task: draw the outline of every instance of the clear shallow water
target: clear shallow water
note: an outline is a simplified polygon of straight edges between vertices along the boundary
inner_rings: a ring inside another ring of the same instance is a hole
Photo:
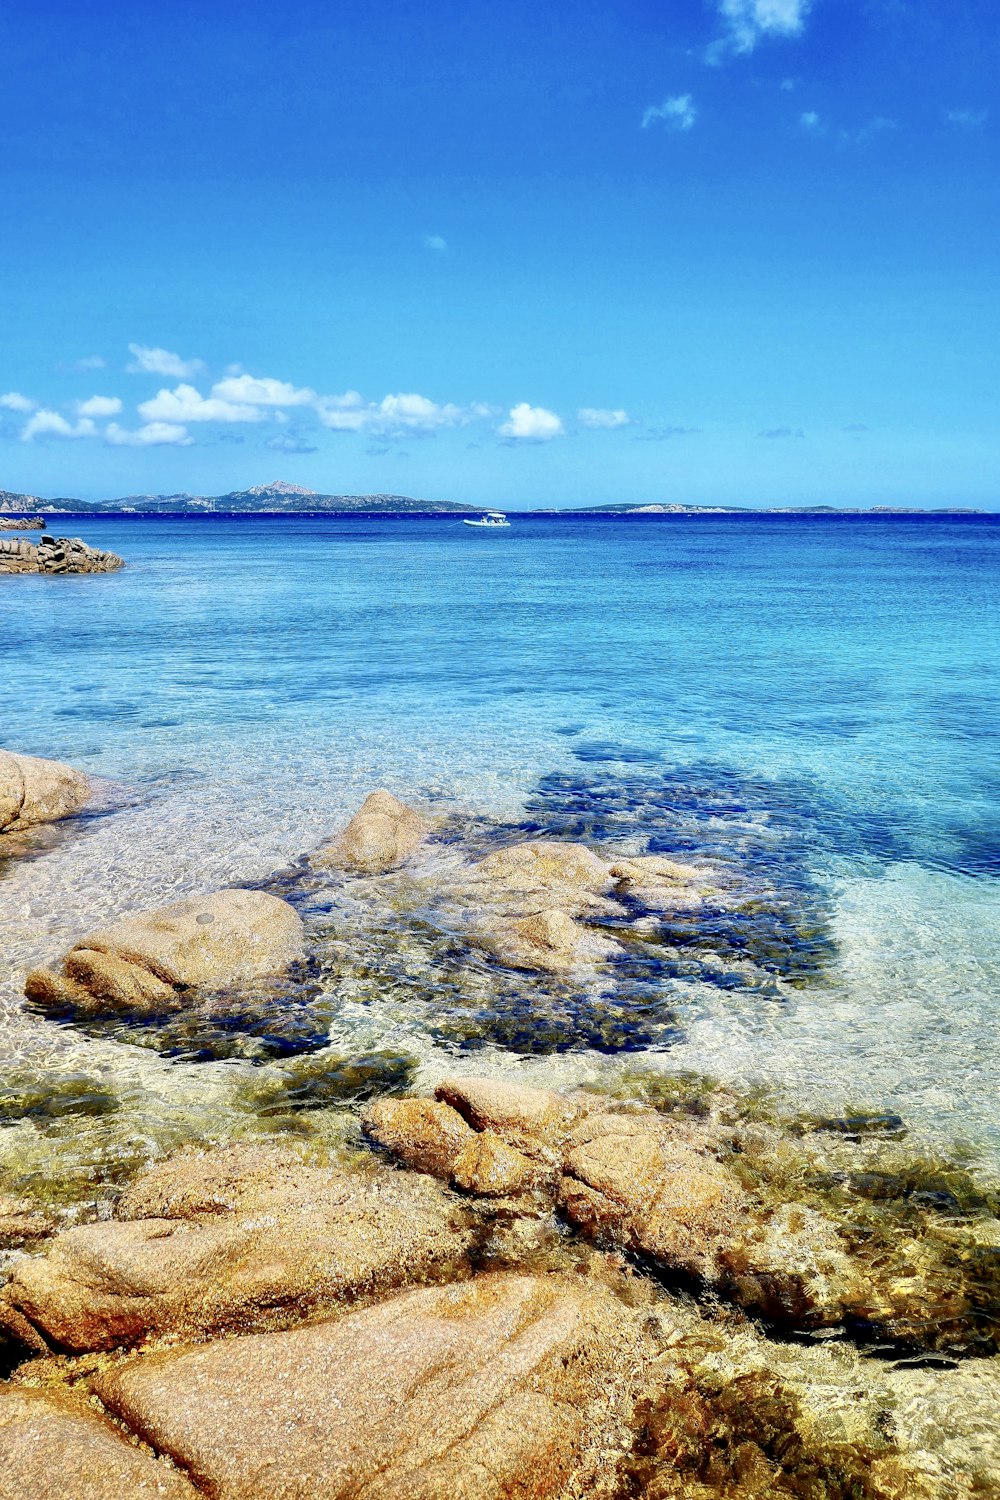
[[[109,812],[63,830],[45,853],[0,872],[0,927],[6,959],[0,989],[0,1053],[23,1059],[59,1056],[114,1075],[152,1131],[210,1115],[232,1084],[230,1064],[180,1064],[24,1015],[19,1002],[22,973],[104,919],[196,889],[263,878],[331,833],[376,784],[447,811],[523,822],[555,776],[563,808],[607,785],[621,787],[633,841],[642,831],[642,807],[666,806],[661,846],[760,863],[789,899],[818,903],[833,957],[804,982],[731,989],[698,973],[664,975],[677,1026],[652,1059],[658,1067],[700,1069],[736,1082],[772,1084],[806,1107],[874,1106],[898,1110],[919,1135],[970,1143],[989,1167],[1000,1165],[1000,760],[1000,518],[673,518],[624,521],[522,518],[501,535],[475,533],[454,520],[214,519],[86,519],[60,527],[126,556],[124,573],[89,579],[13,578],[0,582],[0,744],[69,761],[113,784]],[[601,1074],[614,1060],[585,1047],[528,1059],[493,1043],[473,1053],[448,1048],[400,1004],[360,1005],[346,999],[332,1026],[344,1052],[394,1044],[421,1057],[424,1076],[493,1066],[560,1081]]]

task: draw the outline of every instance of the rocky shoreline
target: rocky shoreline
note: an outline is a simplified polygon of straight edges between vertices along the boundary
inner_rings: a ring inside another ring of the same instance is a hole
[[[973,1368],[1000,1348],[1000,1196],[957,1162],[931,1161],[907,1145],[904,1120],[879,1113],[797,1118],[708,1082],[637,1072],[614,1088],[556,1090],[464,1071],[426,1091],[387,1065],[349,1067],[326,1043],[297,1062],[298,1093],[273,1108],[264,1089],[251,1103],[265,1130],[242,1140],[192,1141],[69,1212],[46,1199],[45,1183],[0,1184],[0,1352],[10,1376],[0,1387],[0,1498],[41,1495],[55,1472],[72,1495],[276,1497],[617,1497],[797,1496],[884,1500],[997,1494],[988,1452],[942,1484],[907,1411],[867,1397],[859,1370],[874,1359]],[[236,1033],[313,984],[310,930],[294,905],[321,879],[408,900],[408,881],[432,879],[450,937],[474,968],[520,986],[610,984],[639,964],[655,920],[693,921],[736,900],[718,866],[544,836],[487,848],[451,843],[449,827],[378,791],[344,829],[267,890],[212,891],[83,935],[62,958],[27,975],[26,996],[39,1013],[67,1024],[166,1027],[204,1019]],[[90,787],[72,768],[0,752],[0,843],[85,807]],[[350,1123],[336,1150],[301,1128],[301,1107],[345,1100]],[[42,1086],[11,1078],[0,1121],[58,1106]],[[69,1113],[114,1108],[81,1079],[59,1105]],[[800,1378],[789,1350],[811,1349],[812,1379]],[[828,1399],[837,1382],[858,1385],[853,1405]],[[419,857],[440,843],[446,855],[426,873]]]

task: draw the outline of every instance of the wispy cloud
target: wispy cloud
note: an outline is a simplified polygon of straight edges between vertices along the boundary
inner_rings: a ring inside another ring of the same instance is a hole
[[[32,415],[22,431],[21,436],[22,441],[29,442],[38,437],[53,437],[67,439],[75,439],[89,437],[96,435],[97,430],[93,420],[87,417],[81,417],[75,422],[71,422],[55,410],[44,408],[37,411]]]
[[[546,442],[564,434],[564,427],[561,418],[550,410],[540,407],[532,407],[528,402],[521,402],[509,410],[508,419],[497,429],[502,436],[517,441]]]
[[[0,407],[13,412],[26,414],[34,410],[38,403],[18,392],[12,391],[0,395]]]
[[[119,398],[95,395],[87,399],[76,403],[76,410],[79,416],[93,418],[104,418],[116,416],[121,413],[123,403]]]
[[[134,360],[126,366],[128,373],[139,374],[150,374],[181,379],[194,376],[204,371],[204,362],[198,359],[185,360],[179,354],[162,348],[146,346],[136,343],[131,343],[127,346]]]
[[[944,118],[947,123],[965,129],[979,129],[988,121],[989,113],[987,109],[955,108],[944,112]]]
[[[758,433],[758,437],[773,440],[796,438],[804,438],[804,431],[800,428],[793,429],[787,426],[763,429]]]
[[[697,111],[690,93],[666,98],[660,105],[646,107],[642,118],[641,127],[645,129],[660,121],[669,128],[685,132],[692,128],[697,117]]]
[[[58,368],[78,373],[85,373],[106,369],[106,361],[102,356],[96,354],[87,356],[65,363],[60,363]]]
[[[203,397],[195,387],[188,384],[180,384],[172,390],[163,388],[154,397],[138,405],[139,416],[146,422],[163,422],[183,425],[190,422],[255,422],[263,420],[264,414],[259,405],[233,402],[216,396]]]
[[[733,55],[744,55],[752,52],[761,40],[768,37],[794,37],[801,34],[807,16],[811,8],[811,0],[718,0],[718,11],[725,28],[725,34],[710,45],[705,54],[705,61],[716,65]]]
[[[134,430],[125,429],[116,423],[110,423],[105,430],[104,435],[106,442],[111,445],[142,448],[153,446],[190,446],[195,441],[182,424],[154,421]]]
[[[629,425],[631,419],[627,411],[623,409],[606,409],[582,408],[577,413],[578,419],[582,426],[591,429],[603,429],[608,430],[620,428]]]
[[[820,117],[818,113],[810,110],[801,113],[799,119],[801,126],[808,131],[816,131],[820,125]]]
[[[423,236],[422,241],[423,247],[430,251],[438,253],[446,253],[448,249],[448,244],[444,237],[438,234],[429,234]]]
[[[275,408],[314,405],[318,399],[315,391],[305,387],[299,388],[288,382],[268,377],[253,377],[247,374],[230,375],[215,383],[211,393],[213,398],[233,403]]]
[[[318,451],[317,447],[301,437],[286,433],[281,433],[273,436],[267,440],[266,446],[271,449],[287,455],[304,455],[314,453]]]
[[[463,425],[475,419],[489,414],[489,408],[481,405],[462,407],[451,403],[439,404],[417,393],[388,394],[381,402],[365,402],[359,392],[351,391],[339,396],[318,398],[317,409],[322,423],[330,430],[388,435],[404,432],[415,434],[434,432]]]
[[[698,434],[702,429],[692,426],[668,425],[657,427],[648,427],[638,435],[638,439],[644,441],[664,441],[683,436]]]

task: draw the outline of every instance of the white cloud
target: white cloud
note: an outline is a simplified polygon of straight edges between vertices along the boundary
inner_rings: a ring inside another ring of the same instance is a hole
[[[365,431],[375,434],[389,434],[397,432],[430,433],[446,428],[461,426],[476,418],[487,414],[487,408],[479,406],[465,408],[449,403],[440,405],[421,395],[414,393],[389,394],[377,403],[366,403],[358,392],[350,391],[340,396],[318,398],[317,407],[323,425],[334,431]]]
[[[969,129],[976,129],[982,127],[988,119],[988,110],[984,109],[956,108],[944,112],[944,118],[946,123]]]
[[[644,130],[657,121],[663,121],[668,127],[682,131],[689,131],[695,122],[697,114],[691,94],[667,97],[660,106],[648,106],[643,115],[642,124]]]
[[[498,429],[501,435],[510,439],[540,442],[548,441],[564,433],[563,423],[558,415],[547,409],[540,407],[533,407],[526,402],[521,402],[511,409],[507,420]]]
[[[42,409],[34,413],[25,426],[21,434],[22,441],[31,441],[40,436],[49,436],[72,439],[94,436],[97,430],[93,421],[87,417],[81,417],[74,423],[70,422],[58,412],[50,409]]]
[[[0,407],[16,413],[27,413],[34,410],[37,403],[18,392],[12,391],[0,395]]]
[[[159,347],[143,346],[137,343],[130,343],[128,347],[134,361],[126,366],[127,372],[135,374],[151,374],[182,379],[196,375],[205,369],[204,363],[199,359],[185,360],[178,354]]]
[[[122,412],[122,402],[119,398],[94,395],[86,400],[76,403],[76,409],[80,417],[101,418],[116,416]]]
[[[264,413],[260,406],[244,403],[235,403],[213,396],[205,398],[190,384],[180,384],[172,390],[162,388],[156,396],[138,405],[138,412],[145,422],[162,422],[180,424],[205,421],[222,422],[255,422],[263,419]]]
[[[194,440],[183,425],[157,421],[149,423],[136,430],[123,429],[118,423],[110,423],[104,433],[106,442],[114,446],[144,447],[151,446],[190,446]]]
[[[583,408],[578,411],[578,419],[583,426],[592,429],[615,429],[628,425],[631,419],[626,411],[622,409],[605,409]]]
[[[212,388],[212,397],[226,401],[264,407],[282,407],[314,404],[317,399],[315,392],[308,388],[297,388],[288,382],[266,377],[257,378],[239,372],[215,383]]]
[[[727,35],[713,43],[706,52],[706,61],[718,64],[726,55],[751,53],[762,37],[791,37],[801,34],[812,0],[718,0],[719,13],[727,29]]]
[[[447,241],[441,236],[437,234],[424,235],[422,242],[425,249],[440,253],[445,253],[448,249]]]
[[[800,123],[805,130],[814,130],[818,128],[820,123],[820,118],[817,112],[813,111],[806,111],[801,113],[800,118]]]

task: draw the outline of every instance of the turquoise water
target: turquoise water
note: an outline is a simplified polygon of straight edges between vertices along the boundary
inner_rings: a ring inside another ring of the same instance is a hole
[[[0,877],[6,970],[0,993],[0,1050],[24,1058],[60,1052],[131,1077],[162,1099],[184,1086],[208,1098],[220,1065],[173,1064],[121,1041],[96,1038],[24,1014],[19,1001],[22,971],[113,915],[223,883],[265,879],[336,829],[374,785],[456,815],[614,838],[736,866],[820,935],[749,985],[732,977],[746,968],[675,963],[661,972],[672,1024],[629,1043],[662,1069],[698,1069],[741,1083],[766,1083],[809,1105],[893,1108],[927,1139],[968,1142],[992,1167],[1000,1163],[1000,758],[1000,518],[815,518],[709,516],[619,519],[518,517],[508,532],[482,534],[449,519],[82,519],[57,526],[126,556],[126,571],[105,577],[0,580],[1,744],[69,761],[108,783],[101,804],[36,858],[9,865]],[[421,1012],[343,1002],[331,1027],[346,1052],[404,1041],[428,1073],[484,1066],[483,1051],[467,1057],[434,1028],[432,985]],[[489,1037],[488,1064],[568,1080],[610,1064],[584,1031],[543,1054]],[[742,941],[727,926],[715,954]]]

